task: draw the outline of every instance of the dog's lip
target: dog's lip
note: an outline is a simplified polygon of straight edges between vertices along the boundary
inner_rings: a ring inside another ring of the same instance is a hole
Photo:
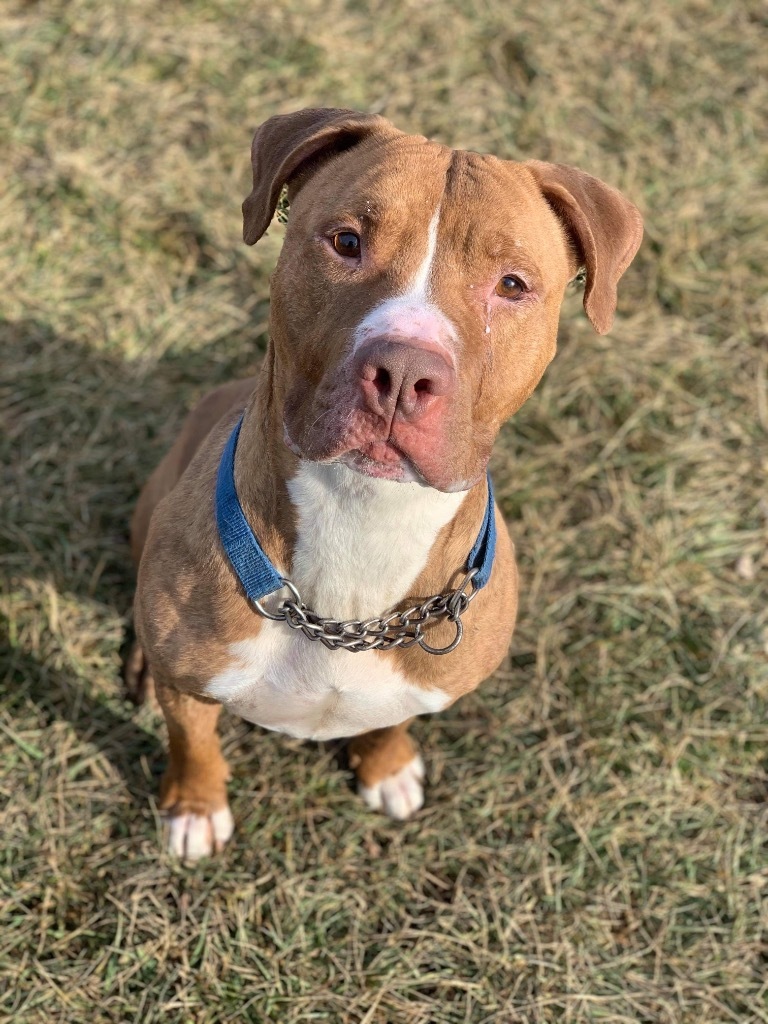
[[[291,438],[287,425],[283,422],[283,437],[285,445],[294,454],[302,458],[305,456],[298,444]]]
[[[484,471],[472,478],[452,481],[442,487],[431,482],[413,459],[399,448],[390,438],[371,442],[361,448],[347,449],[346,451],[319,458],[307,454],[291,437],[287,426],[284,422],[283,429],[284,443],[297,456],[302,460],[341,464],[365,476],[399,482],[414,482],[424,486],[437,488],[449,492],[468,490],[481,479]],[[384,459],[374,457],[383,454]]]
[[[406,455],[401,451],[391,438],[369,441],[364,445],[352,450],[352,452],[359,455],[368,460],[385,466],[402,464],[403,460],[410,461]]]
[[[362,448],[352,449],[341,455],[335,460],[364,475],[376,478],[404,482],[424,482],[423,478],[411,460],[390,441],[377,441]]]
[[[341,463],[365,475],[381,478],[404,481],[424,480],[411,460],[389,438],[370,442],[362,447],[348,450],[333,456],[328,460],[321,460]],[[307,458],[306,454],[290,435],[287,424],[283,423],[283,441],[294,454],[303,459]]]

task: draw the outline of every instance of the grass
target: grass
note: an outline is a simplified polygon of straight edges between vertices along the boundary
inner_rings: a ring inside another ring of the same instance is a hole
[[[1,730],[0,1019],[26,1024],[224,1024],[230,1022],[377,1024],[577,1023],[718,1024],[768,1021],[768,795],[767,432],[768,25],[762,3],[690,0],[586,4],[317,2],[9,3],[2,4],[0,228],[3,516],[0,522]],[[253,127],[273,113],[319,103],[370,109],[453,145],[577,164],[624,189],[646,214],[647,238],[620,291],[620,314],[609,337],[594,336],[573,293],[564,307],[560,352],[536,394],[502,433],[493,463],[498,494],[518,545],[522,576],[521,622],[505,668],[457,707],[418,725],[431,776],[426,809],[402,827],[367,813],[354,798],[335,746],[302,745],[226,720],[225,749],[233,764],[237,842],[221,857],[189,870],[163,855],[155,799],[164,731],[148,708],[136,713],[121,697],[120,662],[132,591],[125,527],[141,482],[174,435],[184,411],[206,388],[250,369],[265,344],[269,271],[279,247],[280,227],[251,252],[240,243],[239,204],[249,187],[248,146]]]

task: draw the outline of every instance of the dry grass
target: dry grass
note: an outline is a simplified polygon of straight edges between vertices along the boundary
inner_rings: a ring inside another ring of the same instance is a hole
[[[761,0],[546,4],[309,0],[106,4],[76,0],[63,4],[5,3],[2,18],[2,249],[3,579],[0,592],[3,846],[0,937],[1,1019],[35,1022],[442,1024],[562,1021],[673,1024],[768,1021],[767,656],[768,399],[766,338],[768,37]],[[163,758],[159,722],[122,701],[118,669],[132,587],[125,528],[140,482],[173,435],[184,409],[208,386],[248,369],[264,342],[268,277],[280,231],[251,252],[239,243],[239,202],[247,190],[249,133],[268,114],[316,103],[368,108],[455,145],[577,163],[624,188],[647,214],[647,241],[622,290],[621,314],[609,338],[594,337],[573,294],[564,313],[561,352],[536,395],[503,433],[494,462],[499,494],[518,543],[523,575],[522,619],[507,668],[455,709],[420,725],[431,777],[427,809],[403,827],[367,814],[354,799],[334,750],[295,743],[228,721],[225,744],[235,767],[236,844],[221,858],[187,870],[159,853],[159,820],[152,803]]]

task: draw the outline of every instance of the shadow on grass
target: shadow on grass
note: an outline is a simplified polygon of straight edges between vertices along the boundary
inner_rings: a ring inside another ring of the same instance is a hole
[[[4,616],[0,622],[0,677],[5,692],[3,703],[11,719],[23,723],[23,733],[16,735],[11,728],[10,740],[33,760],[41,761],[52,753],[45,740],[46,730],[59,721],[69,721],[81,743],[93,745],[120,774],[132,798],[142,804],[157,790],[148,781],[147,775],[160,776],[164,760],[162,746],[157,735],[139,724],[130,705],[120,700],[119,696],[97,695],[88,691],[87,684],[69,667],[60,668],[7,642],[10,622]],[[29,722],[29,701],[36,707],[34,724]]]
[[[163,754],[157,736],[138,724],[135,711],[124,698],[121,667],[130,632],[130,614],[135,580],[128,547],[128,524],[141,484],[171,441],[186,410],[205,391],[231,377],[244,375],[257,359],[256,347],[238,339],[214,353],[169,353],[151,364],[134,363],[55,334],[47,325],[34,319],[0,323],[0,350],[3,354],[3,384],[0,393],[0,457],[4,488],[0,540],[0,683],[7,708],[24,723],[27,699],[37,707],[33,744],[46,753],[43,727],[65,718],[83,741],[94,744],[120,772],[134,796],[147,799],[147,759],[158,772]],[[248,364],[241,355],[250,348]]]

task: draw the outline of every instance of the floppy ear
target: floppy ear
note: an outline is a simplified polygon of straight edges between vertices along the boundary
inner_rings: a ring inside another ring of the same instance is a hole
[[[394,133],[394,129],[384,117],[341,109],[319,108],[302,110],[294,113],[272,117],[258,128],[254,137],[251,150],[253,175],[253,189],[242,205],[244,222],[243,235],[245,243],[252,245],[264,234],[274,214],[282,187],[297,173],[303,164],[328,152],[341,152],[352,147],[370,135],[380,131]]]
[[[603,182],[572,167],[538,161],[528,161],[526,165],[535,178],[546,200],[564,225],[582,263],[586,268],[586,283],[584,295],[584,309],[598,334],[605,334],[611,327],[617,303],[616,289],[619,279],[630,264],[642,240],[643,229],[641,216],[637,208],[620,193]]]

